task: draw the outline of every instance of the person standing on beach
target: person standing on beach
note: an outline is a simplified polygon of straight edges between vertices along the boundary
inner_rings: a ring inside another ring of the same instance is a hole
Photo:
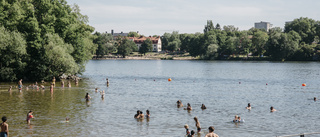
[[[2,118],[3,123],[0,124],[1,130],[0,137],[9,137],[9,133],[8,124],[6,123],[7,119],[4,115]]]
[[[207,133],[205,137],[220,137],[218,135],[214,133],[214,128],[215,127],[211,126],[207,129],[209,129],[209,133],[208,134]]]
[[[196,122],[195,126],[197,127],[197,132],[199,133],[201,130],[200,122],[199,122],[197,117],[194,117],[195,122]]]
[[[30,119],[33,118],[34,118],[32,114],[34,113],[30,110],[27,115],[27,120],[26,118],[27,124],[30,124]]]

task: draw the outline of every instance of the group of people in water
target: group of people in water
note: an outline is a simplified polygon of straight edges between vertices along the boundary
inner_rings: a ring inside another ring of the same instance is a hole
[[[141,119],[148,118],[146,119],[150,118],[150,114],[149,110],[146,110],[146,115],[144,115],[142,111],[138,110],[137,111],[137,112],[134,116],[134,118],[139,119]]]
[[[186,130],[186,136],[189,137],[194,137],[195,133],[195,131],[193,130],[190,131],[188,124],[185,124],[184,127]],[[215,133],[214,132],[214,128],[215,127],[211,126],[207,129],[209,129],[209,133],[208,134],[207,133],[205,137],[220,137]],[[201,132],[201,128],[200,123],[197,117],[194,117],[195,125],[197,129],[197,133],[200,133]],[[177,103],[177,107],[179,108],[183,107],[182,101],[180,100],[179,100],[175,103]],[[191,103],[187,103],[187,107],[183,109],[186,110],[191,111],[192,109],[191,105],[189,104]],[[207,109],[206,108],[206,107],[203,103],[201,106],[202,111],[203,110]]]

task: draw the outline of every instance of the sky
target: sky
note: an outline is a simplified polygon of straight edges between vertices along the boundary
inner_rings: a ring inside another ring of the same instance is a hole
[[[146,36],[158,35],[162,35],[167,32],[170,33],[177,30],[180,33],[193,33],[200,32],[202,33],[207,20],[212,20],[214,24],[220,23],[220,26],[233,25],[241,30],[247,30],[254,27],[254,23],[262,21],[269,22],[275,27],[284,28],[285,21],[291,21],[297,18],[306,17],[316,20],[320,20],[320,0],[66,0],[69,5],[77,4],[80,8],[81,14],[89,16],[89,25],[93,26],[95,30],[102,33],[114,31],[116,33],[122,32],[127,33],[131,31],[138,32]]]

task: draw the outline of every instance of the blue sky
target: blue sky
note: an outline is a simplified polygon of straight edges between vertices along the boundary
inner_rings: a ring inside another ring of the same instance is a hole
[[[179,31],[179,33],[190,33],[203,32],[204,26],[207,20],[212,20],[214,24],[218,23],[222,26],[229,25],[233,25],[241,30],[247,30],[254,26],[254,22],[266,21],[271,23],[275,27],[279,27],[283,28],[286,21],[290,21],[296,18],[303,17],[311,18],[316,20],[320,20],[320,1],[316,0],[223,0],[225,1],[217,0],[66,0],[69,5],[75,4],[79,5],[82,14],[89,16],[89,24],[95,28],[95,31],[102,32],[110,32],[112,28],[116,33],[121,32],[139,31],[139,33],[147,36],[150,35],[162,35],[166,32]]]

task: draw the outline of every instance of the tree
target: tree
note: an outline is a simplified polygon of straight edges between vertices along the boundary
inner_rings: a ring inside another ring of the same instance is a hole
[[[316,32],[318,25],[316,21],[312,19],[300,17],[299,19],[296,19],[289,23],[286,23],[285,26],[285,30],[284,32],[288,33],[293,30],[299,34],[302,39],[301,43],[302,42],[305,42],[306,44],[310,44],[312,43],[314,39],[317,34],[318,33],[318,37],[320,33],[320,32],[318,32]]]
[[[215,29],[213,24],[212,20],[207,20],[207,25],[205,25],[204,32],[205,33],[206,33]]]
[[[117,49],[118,49],[118,52],[117,53],[122,55],[123,57],[124,58],[134,51],[138,50],[137,49],[136,44],[132,41],[131,41],[126,38],[119,38],[123,40],[120,40],[119,45]]]
[[[268,36],[269,37],[267,33],[260,30],[256,30],[253,34],[252,41],[253,54],[261,56],[262,55],[266,52],[266,44],[268,40]]]
[[[207,48],[205,56],[205,59],[214,59],[218,50],[219,46],[216,44],[210,44]]]
[[[70,44],[73,48],[71,55],[76,63],[79,67],[77,74],[83,72],[85,63],[90,59],[95,52],[97,47],[93,42],[94,38],[92,34],[94,28],[88,25],[88,17],[81,14],[79,6],[75,5],[73,7],[69,6],[65,0],[52,0],[48,1],[38,0],[11,1],[3,0],[0,3],[0,25],[7,29],[9,31],[16,31],[24,34],[24,38],[26,42],[26,50],[28,55],[24,59],[27,65],[21,74],[22,74],[30,80],[36,80],[43,79],[41,72],[47,71],[50,63],[46,64],[44,63],[46,54],[44,46],[42,45],[46,45],[48,34],[55,36],[51,38],[60,39],[54,34],[56,34],[64,41],[63,45]],[[57,77],[60,72],[52,72],[52,75]],[[50,41],[56,41],[51,39],[50,39]],[[66,69],[63,69],[68,73]],[[59,70],[51,69],[57,71]]]
[[[128,37],[139,37],[140,35],[136,32],[131,31],[131,32],[128,33]]]
[[[104,33],[102,34],[98,32],[97,32],[93,35],[97,37],[93,40],[93,43],[98,45],[98,47],[96,51],[97,58],[99,55],[99,57],[103,57],[103,56],[116,51],[116,48],[114,46],[112,41],[113,37],[111,34]]]
[[[152,42],[148,37],[141,45],[140,50],[139,48],[139,53],[142,54],[146,55],[145,54],[146,52],[151,51],[152,51],[153,45],[152,47]]]
[[[168,49],[169,39],[171,36],[171,34],[169,33],[164,33],[162,37],[161,35],[162,49],[163,50],[167,50]]]
[[[27,55],[26,48],[26,42],[23,36],[18,32],[13,31],[13,32],[7,30],[3,27],[0,27],[0,81],[12,81],[23,78],[23,73],[22,73],[27,65],[24,59]]]

